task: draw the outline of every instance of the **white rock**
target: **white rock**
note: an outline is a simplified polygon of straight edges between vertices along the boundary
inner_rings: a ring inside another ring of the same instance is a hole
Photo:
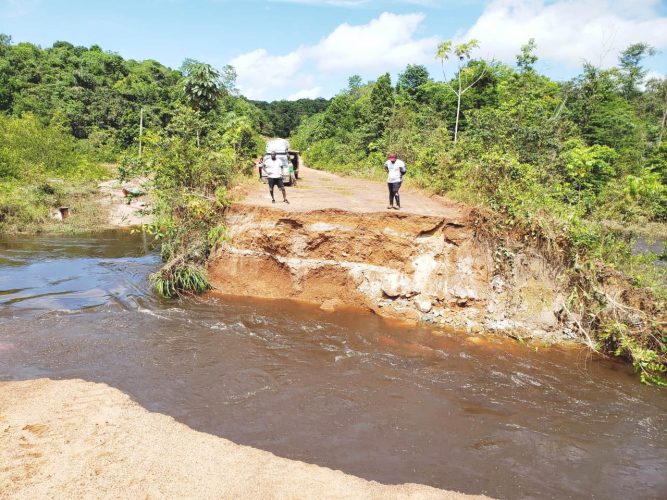
[[[392,298],[397,297],[401,295],[401,286],[400,277],[395,274],[387,274],[383,276],[381,289],[383,293],[387,296]]]
[[[470,288],[466,288],[462,286],[456,285],[450,289],[450,293],[455,297],[461,299],[474,300],[478,300],[478,295],[474,289]]]
[[[415,300],[415,306],[416,304],[418,310],[423,313],[427,313],[432,310],[432,305],[431,301],[427,298],[422,296],[418,296]]]

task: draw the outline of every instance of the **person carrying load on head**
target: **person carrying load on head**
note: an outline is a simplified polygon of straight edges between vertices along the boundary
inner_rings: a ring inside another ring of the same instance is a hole
[[[277,186],[281,189],[283,197],[283,202],[289,204],[287,198],[282,176],[282,162],[278,159],[275,151],[271,151],[271,157],[263,162],[262,169],[267,177],[272,203],[275,203],[274,192],[274,187]]]
[[[399,191],[402,183],[403,176],[406,172],[406,165],[402,160],[398,159],[396,153],[393,152],[388,154],[388,159],[384,165],[385,170],[388,174],[387,181],[389,193],[389,205],[386,209],[392,209],[401,210]],[[394,207],[394,200],[396,205]]]

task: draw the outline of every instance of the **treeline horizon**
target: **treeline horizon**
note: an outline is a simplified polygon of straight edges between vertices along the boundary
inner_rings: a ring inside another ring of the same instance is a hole
[[[182,83],[191,60],[185,60],[181,68],[173,69],[153,59],[140,60],[126,59],[114,52],[104,50],[98,45],[76,46],[66,41],[57,41],[46,48],[27,42],[13,44],[10,35],[0,34],[0,112],[15,116],[32,113],[45,124],[53,122],[68,126],[76,139],[90,139],[98,146],[109,146],[115,154],[136,144],[139,133],[140,112],[143,107],[144,127],[162,129],[167,125],[173,113],[174,104],[184,99]],[[294,100],[253,101],[240,95],[236,87],[235,72],[231,66],[225,66],[221,71],[222,83],[229,88],[229,93],[246,102],[242,113],[252,117],[254,126],[264,135],[289,136],[302,118],[324,110],[329,101],[323,98]]]

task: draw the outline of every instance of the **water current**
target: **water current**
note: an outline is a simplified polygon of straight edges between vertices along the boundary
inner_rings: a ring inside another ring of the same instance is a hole
[[[288,302],[232,298],[217,295],[173,301],[159,300],[149,289],[146,278],[160,263],[141,234],[108,233],[78,237],[48,236],[0,239],[0,380],[77,378],[106,383],[123,391],[147,409],[169,415],[191,427],[291,458],[326,466],[385,483],[414,482],[501,498],[667,498],[667,392],[641,385],[625,365],[572,348],[531,348],[504,340],[388,323],[377,317],[351,312],[324,313],[317,308]]]

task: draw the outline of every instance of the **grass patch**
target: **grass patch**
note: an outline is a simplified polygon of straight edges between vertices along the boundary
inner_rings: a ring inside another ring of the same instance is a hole
[[[186,295],[199,294],[211,289],[205,270],[202,267],[186,262],[183,257],[179,257],[166,264],[161,270],[150,275],[150,283],[157,294],[165,298],[174,298],[186,294]]]

